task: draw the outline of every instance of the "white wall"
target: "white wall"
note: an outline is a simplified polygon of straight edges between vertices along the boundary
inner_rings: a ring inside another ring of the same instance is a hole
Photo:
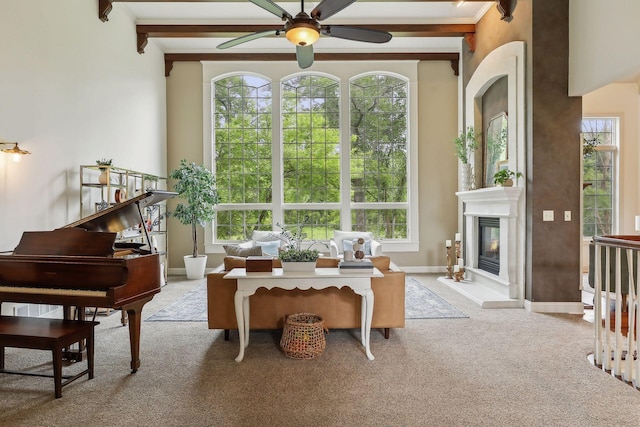
[[[137,54],[134,20],[116,2],[106,24],[97,18],[97,1],[83,0],[0,0],[0,137],[10,141],[18,141],[21,148],[33,152],[20,163],[13,163],[8,156],[0,153],[0,251],[12,250],[25,230],[50,230],[75,221],[79,216],[79,164],[93,164],[100,158],[113,158],[114,165],[166,176],[166,94],[163,54],[150,43],[144,55]]]
[[[640,56],[638,52],[636,29],[640,15],[640,0],[570,0],[570,35],[569,96],[583,95],[613,82],[637,78],[640,73]]]
[[[640,151],[639,147],[640,135],[640,103],[639,86],[635,83],[614,83],[582,96],[584,117],[620,117],[620,144],[618,173],[619,189],[617,196],[619,202],[618,223],[617,230],[612,230],[616,234],[636,234],[635,227],[635,215],[640,214],[640,200],[638,192],[638,187],[640,176],[638,172],[638,164],[640,164]],[[583,243],[583,268],[585,272],[588,264],[588,244],[591,239],[586,239]]]

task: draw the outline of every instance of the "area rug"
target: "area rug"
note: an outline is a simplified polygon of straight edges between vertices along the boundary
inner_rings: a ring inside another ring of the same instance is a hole
[[[405,315],[406,319],[430,319],[453,318],[464,318],[469,317],[429,289],[411,276],[406,277]],[[148,321],[207,322],[206,281],[202,284],[180,297],[172,303],[158,311],[144,321]]]
[[[413,277],[406,275],[405,284],[405,319],[429,319],[452,318],[467,318],[468,316],[439,296]]]

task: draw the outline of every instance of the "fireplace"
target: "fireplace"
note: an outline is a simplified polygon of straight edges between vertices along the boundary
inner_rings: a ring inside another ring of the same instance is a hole
[[[480,269],[499,276],[500,268],[500,219],[489,217],[478,217],[478,261],[477,266]]]
[[[524,200],[521,196],[523,192],[522,187],[491,187],[469,191],[457,192],[458,196],[463,203],[465,235],[463,249],[465,264],[465,280],[459,283],[452,282],[451,286],[468,295],[484,307],[491,308],[504,308],[523,307],[524,298],[525,232]]]

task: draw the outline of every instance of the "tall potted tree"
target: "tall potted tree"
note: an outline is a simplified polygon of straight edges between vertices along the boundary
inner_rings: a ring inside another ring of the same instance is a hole
[[[206,266],[207,256],[198,254],[198,245],[197,234],[198,226],[203,227],[215,218],[215,206],[218,201],[218,194],[215,186],[216,182],[214,174],[203,166],[182,159],[179,167],[171,172],[170,177],[176,181],[174,189],[178,193],[178,197],[184,199],[186,203],[179,203],[171,214],[183,224],[191,226],[191,233],[193,244],[192,254],[184,256],[185,267],[188,279],[203,279]]]

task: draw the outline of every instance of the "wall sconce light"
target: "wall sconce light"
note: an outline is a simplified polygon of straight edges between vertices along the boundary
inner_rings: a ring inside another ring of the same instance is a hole
[[[4,148],[0,150],[3,152],[12,155],[12,160],[15,162],[20,162],[23,155],[32,154],[28,151],[20,149],[17,142],[7,142],[3,140],[0,140],[0,146],[9,145],[13,145],[13,148]]]

